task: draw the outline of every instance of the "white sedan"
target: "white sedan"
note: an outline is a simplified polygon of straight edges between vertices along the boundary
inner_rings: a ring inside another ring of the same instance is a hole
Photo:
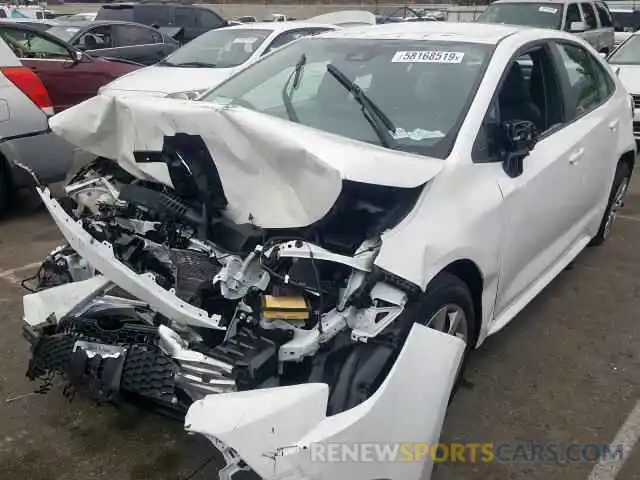
[[[611,54],[608,58],[609,63],[617,74],[625,88],[632,96],[635,108],[633,128],[636,140],[640,140],[640,31],[638,32],[630,33],[627,39],[620,44]]]
[[[155,96],[165,96],[170,94],[188,98],[195,98],[200,93],[217,85],[239,70],[275,49],[303,36],[314,35],[339,28],[329,23],[301,22],[260,22],[233,26],[209,31],[183,46],[158,63],[123,76],[102,87],[99,94],[114,95],[135,92],[141,94]]]
[[[225,473],[251,468],[266,480],[302,478],[417,480],[431,471],[434,450],[423,447],[437,443],[449,397],[471,351],[507,324],[588,245],[600,245],[607,239],[633,170],[636,148],[632,130],[632,104],[620,81],[592,47],[578,37],[553,30],[442,22],[415,22],[337,31],[296,41],[247,68],[196,101],[128,96],[117,98],[98,96],[51,118],[51,130],[99,159],[70,180],[64,210],[45,187],[37,190],[69,245],[55,252],[40,276],[42,291],[24,297],[25,331],[35,345],[28,375],[34,379],[73,366],[71,379],[102,400],[118,400],[120,393],[134,394],[186,413],[185,429],[207,436],[224,454],[228,464]],[[67,264],[57,287],[51,280]],[[128,292],[126,298],[115,293],[114,285]]]

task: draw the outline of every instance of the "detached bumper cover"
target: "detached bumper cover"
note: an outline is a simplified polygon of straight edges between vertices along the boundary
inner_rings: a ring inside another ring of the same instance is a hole
[[[330,480],[339,479],[362,480],[380,479],[399,480],[429,479],[434,461],[427,455],[402,462],[400,457],[362,461],[341,457],[334,463],[313,452],[327,452],[330,444],[338,444],[351,451],[360,444],[396,445],[411,442],[433,445],[438,441],[450,394],[464,351],[464,344],[460,339],[416,324],[412,329],[399,357],[385,381],[374,395],[356,407],[333,416],[325,416],[329,392],[326,384],[307,384],[209,396],[193,404],[189,410],[185,422],[186,430],[204,435],[226,454],[230,472],[239,467],[238,456],[265,480]]]

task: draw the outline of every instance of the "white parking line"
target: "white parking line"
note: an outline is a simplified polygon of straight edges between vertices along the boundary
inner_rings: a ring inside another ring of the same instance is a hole
[[[618,458],[603,458],[595,465],[587,480],[614,480],[619,471],[622,469],[624,463],[630,456],[634,446],[640,437],[640,400],[631,412],[611,443],[610,451],[614,452],[619,445],[623,445],[623,455]]]
[[[640,218],[639,217],[624,215],[617,215],[617,217],[622,219],[629,220],[637,222],[640,222]]]
[[[7,281],[14,284],[17,284],[21,282],[21,279],[16,276],[16,273],[26,270],[34,268],[40,266],[41,262],[36,262],[28,264],[22,266],[11,269],[5,270],[0,272],[0,279]]]

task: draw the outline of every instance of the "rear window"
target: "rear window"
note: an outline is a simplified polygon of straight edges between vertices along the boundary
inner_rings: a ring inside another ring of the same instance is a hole
[[[132,6],[121,6],[113,5],[111,6],[105,6],[101,7],[96,16],[96,20],[106,20],[129,21],[133,21],[133,10]]]
[[[489,5],[478,19],[478,22],[489,23],[497,23],[555,29],[557,30],[561,28],[563,9],[562,5],[558,3],[540,3],[496,3]]]

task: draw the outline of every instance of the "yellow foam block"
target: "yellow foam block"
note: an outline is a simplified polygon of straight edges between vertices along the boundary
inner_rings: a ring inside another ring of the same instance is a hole
[[[309,308],[304,297],[300,296],[278,296],[264,295],[262,302],[262,316],[264,319],[271,320],[281,319],[286,320],[307,320],[309,316]]]

